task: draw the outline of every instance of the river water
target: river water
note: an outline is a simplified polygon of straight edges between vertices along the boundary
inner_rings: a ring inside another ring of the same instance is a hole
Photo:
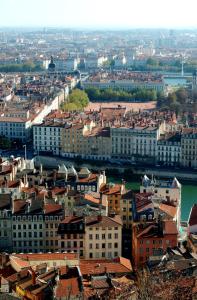
[[[181,217],[182,221],[187,221],[188,219],[191,208],[195,202],[196,204],[197,202],[197,185],[193,184],[187,184],[183,183],[182,186],[182,198],[181,213]],[[130,181],[126,183],[126,187],[129,189],[139,189],[140,185],[140,182],[138,181]],[[108,177],[108,182],[119,183],[120,183],[121,180],[116,178],[117,177]]]

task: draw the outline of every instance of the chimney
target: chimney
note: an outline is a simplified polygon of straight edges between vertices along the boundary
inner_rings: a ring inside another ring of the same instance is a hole
[[[30,267],[31,268],[27,271],[31,274],[32,278],[32,285],[35,285],[36,283],[36,274],[34,270]]]
[[[102,221],[102,215],[98,215],[97,217],[97,221],[100,222]]]

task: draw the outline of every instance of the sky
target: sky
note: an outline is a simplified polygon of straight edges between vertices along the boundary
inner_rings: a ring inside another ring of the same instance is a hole
[[[185,1],[181,0],[0,0],[0,27],[55,27],[78,28],[151,28],[197,28],[197,20],[196,16],[197,6],[197,0],[189,0]]]

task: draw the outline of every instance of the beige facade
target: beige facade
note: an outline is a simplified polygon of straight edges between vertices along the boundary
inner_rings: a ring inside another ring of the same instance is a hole
[[[94,258],[94,259],[109,258],[113,258],[121,255],[122,241],[122,222],[119,216],[111,217],[98,216],[96,221],[94,217],[87,217],[85,223],[86,221],[86,227],[84,241],[85,239],[85,259],[89,259]]]
[[[120,215],[122,219],[123,225],[123,227],[127,229],[131,229],[132,227],[132,197],[133,199],[132,191],[127,191],[126,193],[122,195],[120,203]]]
[[[101,128],[97,127],[93,121],[90,121],[89,124],[73,124],[65,127],[64,131],[62,133],[62,149],[61,151],[63,156],[74,157],[79,155],[83,158],[102,159],[111,158],[111,146],[110,133],[109,128]]]

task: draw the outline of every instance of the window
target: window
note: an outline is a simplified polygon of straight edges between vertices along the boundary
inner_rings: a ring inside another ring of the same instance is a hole
[[[114,243],[114,248],[118,248],[118,243]]]
[[[93,254],[91,253],[89,253],[89,258],[92,258],[93,256]]]
[[[118,239],[118,233],[115,233],[114,236],[115,239]]]
[[[105,249],[105,243],[102,243],[102,249]]]
[[[102,252],[102,258],[106,257],[105,256],[105,252]]]
[[[93,238],[92,234],[89,234],[89,239],[92,240]]]
[[[96,249],[99,249],[99,244],[97,242],[96,247]]]
[[[109,234],[108,235],[108,239],[111,239],[112,237],[111,233]]]
[[[105,239],[105,234],[102,234],[102,239]]]
[[[96,234],[96,238],[98,241],[99,237],[99,234]]]
[[[92,249],[92,244],[89,244],[89,248]]]
[[[140,248],[139,251],[140,254],[143,254],[144,251],[143,248]]]

